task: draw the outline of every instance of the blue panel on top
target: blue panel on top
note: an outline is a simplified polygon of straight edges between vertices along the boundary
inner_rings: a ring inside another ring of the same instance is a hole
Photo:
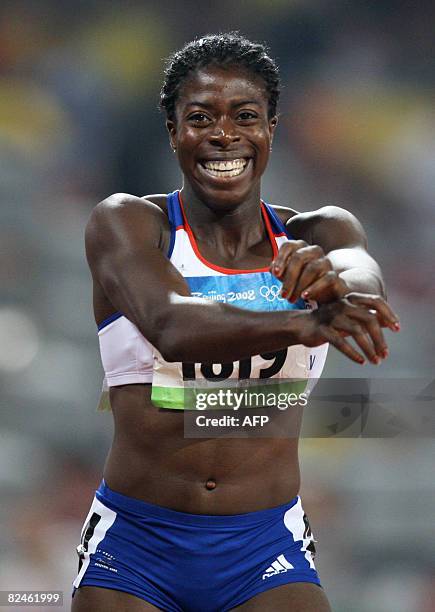
[[[258,311],[265,311],[298,310],[310,308],[302,298],[293,304],[282,298],[280,294],[282,283],[269,272],[254,272],[252,273],[234,274],[222,276],[190,277],[185,278],[190,288],[193,297],[197,297],[225,303],[249,310]]]

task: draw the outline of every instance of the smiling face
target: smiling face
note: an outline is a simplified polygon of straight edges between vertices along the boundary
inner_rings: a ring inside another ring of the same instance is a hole
[[[184,175],[184,189],[194,194],[211,208],[223,210],[230,209],[252,198],[258,202],[260,195],[260,181],[266,167],[273,135],[277,120],[268,118],[268,96],[263,80],[245,69],[234,66],[223,68],[212,65],[198,70],[188,77],[181,87],[176,106],[176,121],[167,121],[172,146],[176,148],[180,165]]]

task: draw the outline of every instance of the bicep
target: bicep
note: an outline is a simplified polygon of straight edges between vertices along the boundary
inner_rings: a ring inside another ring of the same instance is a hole
[[[328,206],[320,209],[314,214],[311,231],[312,243],[320,245],[337,272],[353,268],[364,268],[379,272],[379,267],[375,261],[369,254],[367,250],[367,236],[359,220],[351,213],[341,208],[334,206]]]
[[[339,249],[350,249],[354,248],[363,251],[367,251],[367,237],[364,228],[357,218],[351,213],[339,207],[333,206],[325,206],[314,213],[311,222],[311,231],[312,243],[321,246],[326,254]]]
[[[142,333],[151,341],[161,325],[161,320],[172,294],[189,295],[189,289],[184,279],[160,249],[163,213],[158,207],[133,196],[117,197],[112,196],[94,209],[88,224],[85,237],[87,258],[94,279],[99,283],[110,302],[139,328]]]

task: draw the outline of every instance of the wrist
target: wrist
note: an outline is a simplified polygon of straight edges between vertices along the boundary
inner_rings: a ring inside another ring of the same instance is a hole
[[[287,320],[285,326],[285,341],[287,346],[289,346],[303,343],[302,340],[306,333],[306,327],[314,321],[314,311],[310,310],[304,310],[302,311],[287,311]]]

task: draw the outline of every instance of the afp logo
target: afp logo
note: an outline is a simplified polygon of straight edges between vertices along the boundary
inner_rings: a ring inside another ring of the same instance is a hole
[[[260,295],[264,298],[269,302],[273,302],[277,299],[282,301],[284,298],[281,297],[280,292],[280,287],[277,285],[271,285],[270,287],[266,285],[264,285],[260,287]]]

